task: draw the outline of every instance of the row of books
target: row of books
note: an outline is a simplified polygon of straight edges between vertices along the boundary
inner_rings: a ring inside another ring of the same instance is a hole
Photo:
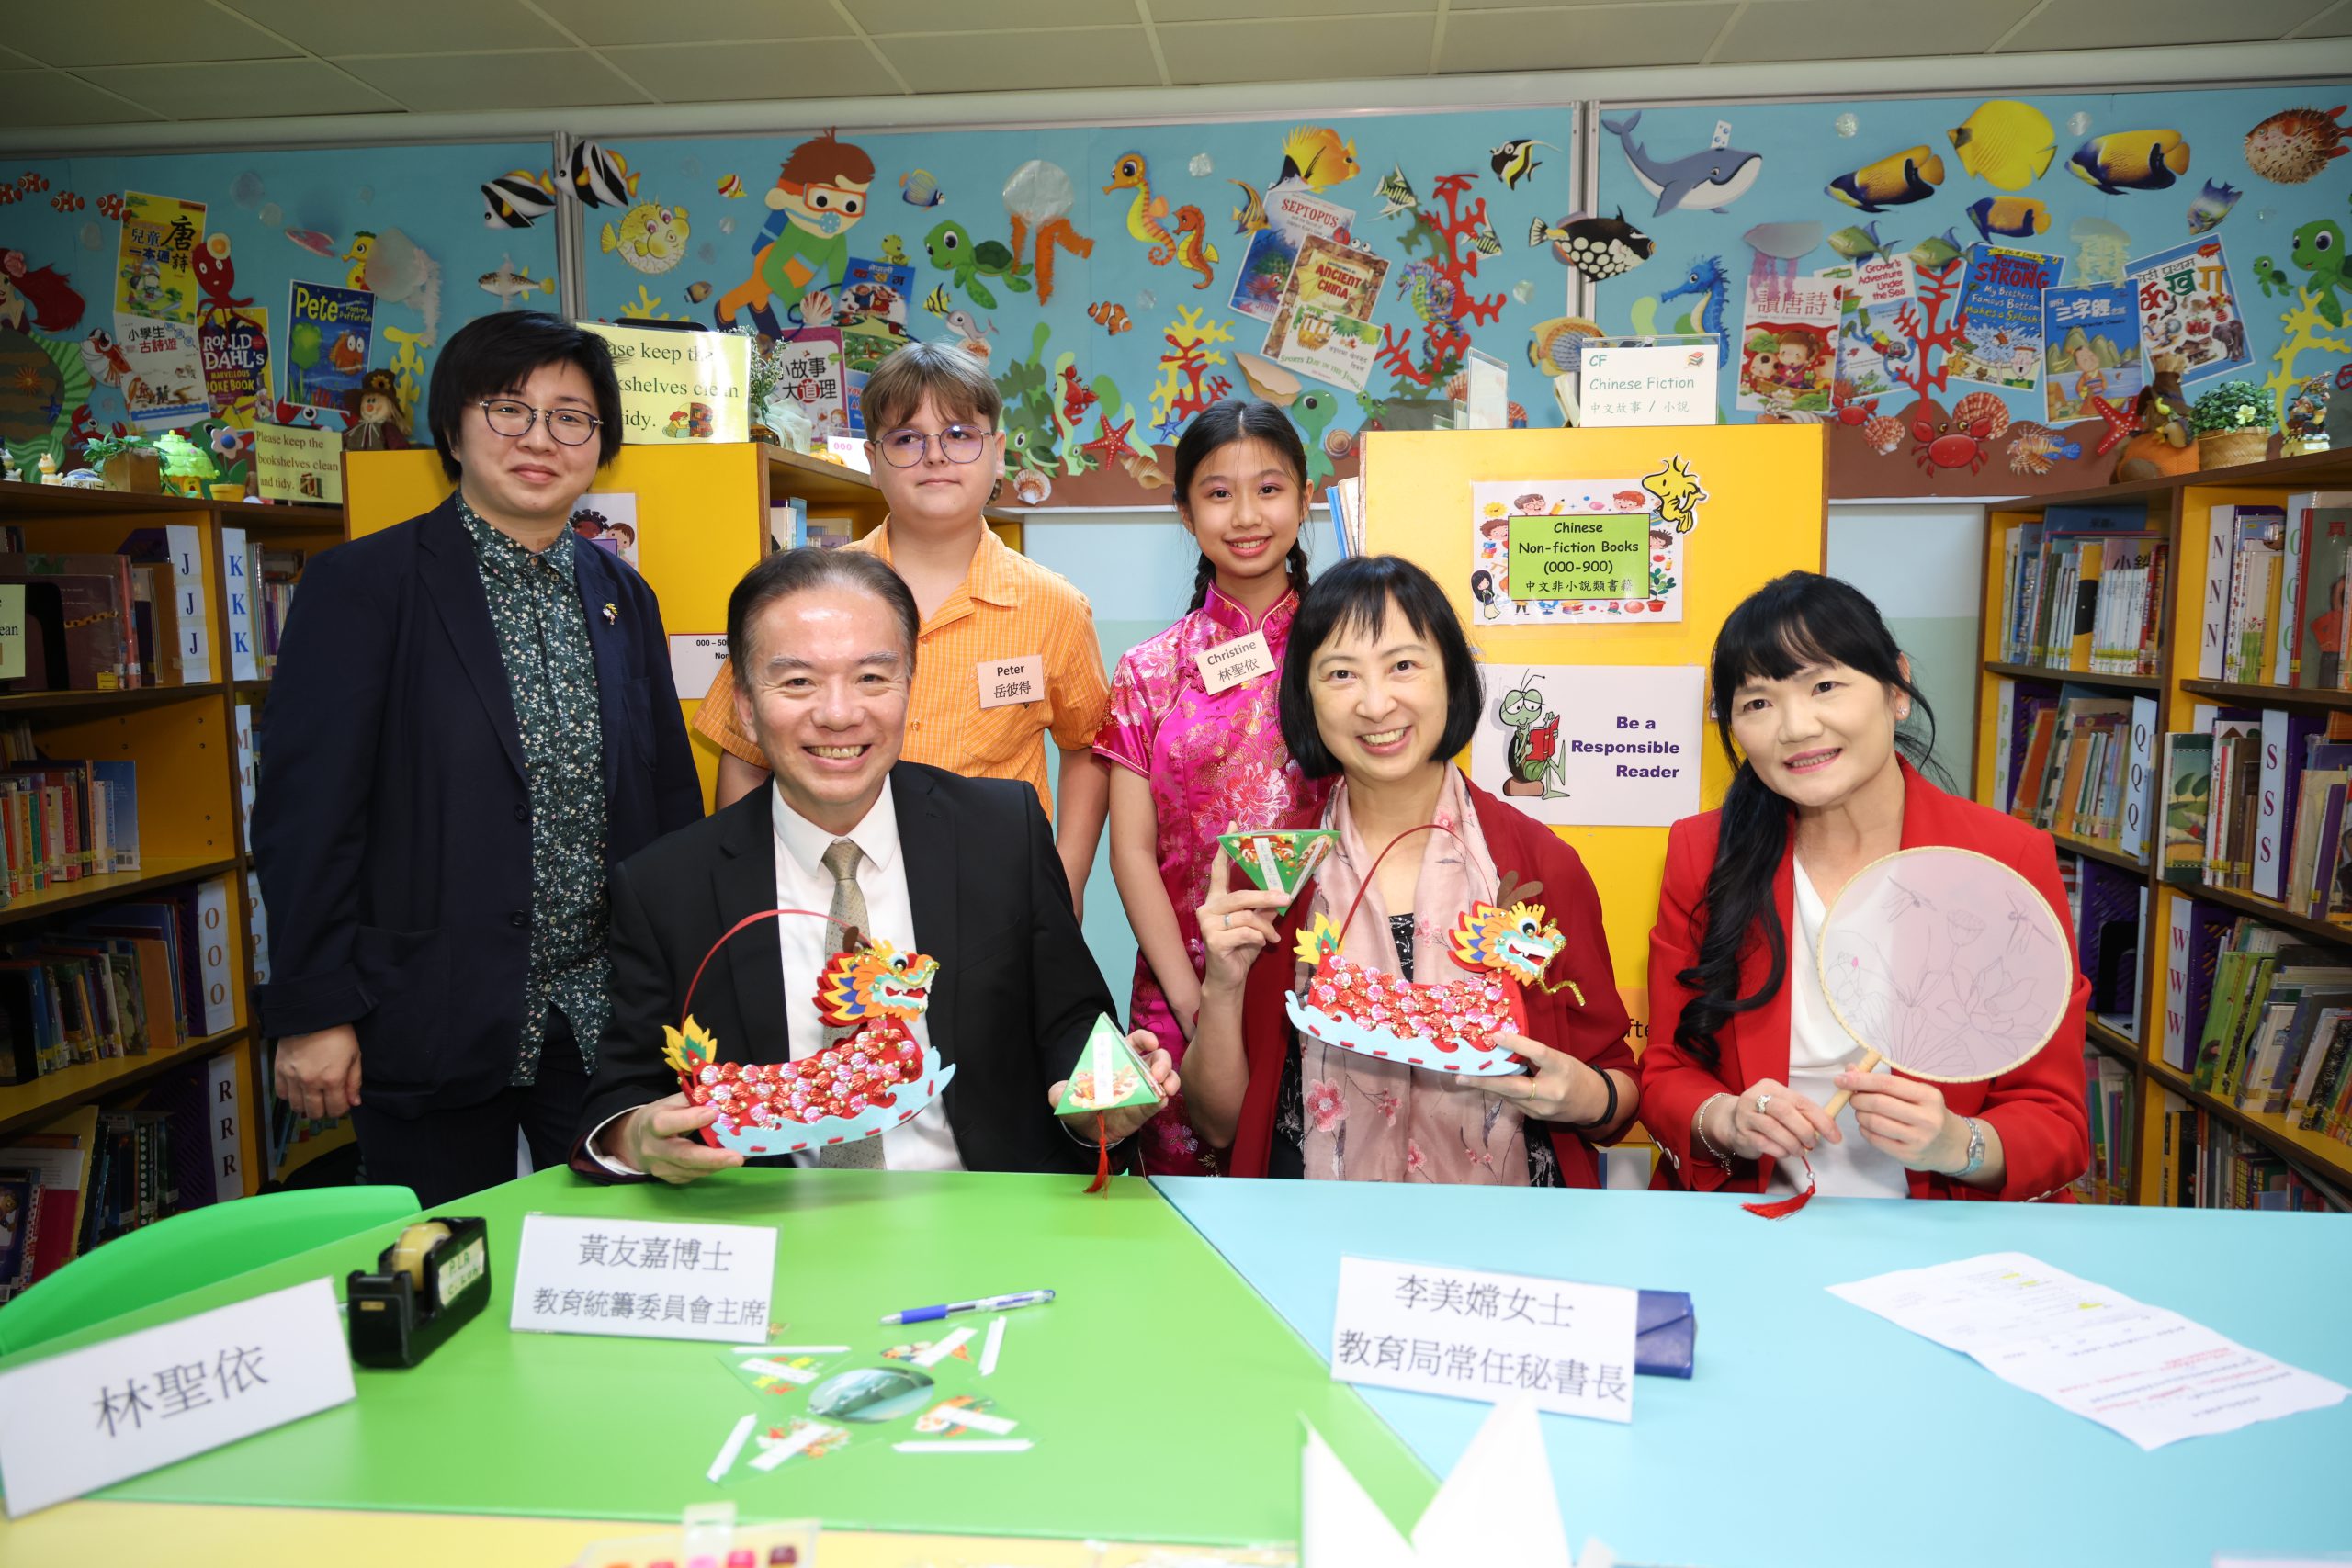
[[[2218,505],[2211,509],[2197,662],[2199,678],[2235,682],[2352,691],[2352,668],[2344,658],[2348,568],[2352,570],[2352,492],[2313,491],[2290,495],[2286,506]]]
[[[2158,1199],[2165,1207],[2335,1213],[2352,1207],[2352,1200],[2339,1190],[2311,1179],[2264,1144],[2209,1112],[2167,1093],[2160,1122],[2158,1149]]]
[[[2161,533],[2145,532],[2145,512],[2129,517],[2126,530],[2104,515],[2074,516],[2068,508],[2052,508],[2041,522],[2011,526],[2004,536],[1999,661],[2033,664],[2099,673],[2143,676],[2157,672],[2169,544]]]
[[[2084,1058],[2086,1105],[2091,1144],[2090,1166],[2075,1185],[2078,1200],[2088,1203],[2122,1205],[2133,1202],[2130,1160],[2136,1115],[2132,1093],[2133,1076],[2132,1067],[2094,1047],[2086,1047]]]
[[[1996,692],[1995,802],[2012,815],[2062,837],[2094,841],[2144,861],[2147,855],[2158,709],[2154,697],[2126,697],[2072,684],[2057,686],[2003,678]]]
[[[2188,1076],[2195,1089],[2251,1113],[2281,1118],[2290,1127],[2352,1144],[2352,953],[2339,947],[2307,944],[2291,932],[2191,897],[2175,898],[2167,934],[2165,1020],[2161,1053],[2166,1064]]]
[[[2162,874],[2168,880],[2249,893],[2270,899],[2308,919],[2352,922],[2352,861],[2346,856],[2345,833],[2352,825],[2352,713],[2317,716],[2275,709],[2199,708],[2202,728],[2164,736],[2159,771],[2164,781]]]
[[[2088,1012],[2132,1039],[2139,1038],[2141,1008],[2140,959],[2147,945],[2143,938],[2149,913],[2149,890],[2143,876],[2091,858],[2064,853],[2059,856],[2061,880],[2065,888],[2080,970],[2089,983]]]
[[[70,761],[42,759],[0,764],[0,855],[5,855],[5,883],[0,883],[0,903],[62,883],[141,869],[135,764],[130,759]]]
[[[0,1084],[22,1083],[74,1066],[169,1050],[234,1026],[235,1013],[224,942],[204,939],[229,918],[225,878],[173,886],[156,895],[82,911],[33,937],[0,947]]]
[[[263,680],[273,678],[280,642],[306,553],[302,550],[262,546],[245,537],[243,529],[224,529],[232,675],[236,679]]]
[[[0,1302],[96,1246],[163,1218],[217,1201],[222,1190],[213,1168],[212,1083],[217,1062],[194,1062],[169,1071],[118,1106],[85,1106],[39,1131],[0,1138]]]

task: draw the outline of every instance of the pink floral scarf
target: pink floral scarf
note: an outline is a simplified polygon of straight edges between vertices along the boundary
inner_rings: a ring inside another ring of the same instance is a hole
[[[1449,1075],[1347,1051],[1303,1035],[1299,1039],[1305,1112],[1304,1172],[1309,1179],[1406,1180],[1527,1186],[1531,1179],[1522,1119],[1516,1108]],[[1498,874],[1460,773],[1448,768],[1433,820],[1452,832],[1423,831],[1415,898],[1414,975],[1428,983],[1460,972],[1447,946],[1450,931],[1476,898],[1492,897]],[[1390,975],[1401,973],[1378,888],[1365,882],[1381,846],[1366,846],[1352,822],[1343,783],[1328,802],[1322,824],[1339,833],[1339,847],[1319,870],[1311,913],[1340,921],[1362,888],[1362,902],[1341,937],[1344,953],[1357,963]],[[1417,848],[1409,837],[1391,853],[1404,856]],[[1312,969],[1302,963],[1295,984],[1303,987]]]

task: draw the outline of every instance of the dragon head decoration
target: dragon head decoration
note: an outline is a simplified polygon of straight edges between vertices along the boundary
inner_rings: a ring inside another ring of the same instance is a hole
[[[1456,962],[1470,970],[1491,970],[1528,986],[1535,984],[1564,944],[1564,935],[1540,905],[1522,902],[1505,908],[1487,903],[1476,904],[1464,913],[1452,934],[1452,952]]]
[[[845,1027],[885,1017],[910,1021],[923,1015],[939,966],[936,959],[915,953],[899,953],[888,942],[873,942],[833,954],[820,976],[817,1000],[821,1019],[826,1024]]]

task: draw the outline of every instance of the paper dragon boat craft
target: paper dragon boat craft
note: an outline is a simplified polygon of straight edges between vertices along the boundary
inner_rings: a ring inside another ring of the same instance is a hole
[[[718,1060],[718,1043],[688,1014],[681,1028],[665,1028],[664,1059],[678,1072],[683,1090],[694,1105],[717,1104],[721,1113],[702,1134],[706,1143],[750,1156],[783,1155],[872,1137],[913,1118],[936,1100],[956,1074],[908,1026],[924,1012],[939,964],[924,954],[898,953],[888,942],[852,942],[850,950],[834,953],[818,978],[817,1006],[824,1023],[854,1032],[804,1058],[785,1064],[741,1064]]]
[[[1417,1066],[1475,1077],[1503,1076],[1524,1071],[1524,1060],[1488,1043],[1498,1033],[1524,1032],[1525,1015],[1521,987],[1535,984],[1564,944],[1564,935],[1540,905],[1522,902],[1505,908],[1481,901],[1464,913],[1452,934],[1451,955],[1470,976],[1430,982],[1412,982],[1352,961],[1340,952],[1340,932],[1323,914],[1299,934],[1295,951],[1300,960],[1315,966],[1304,990],[1285,995],[1287,1016],[1303,1033],[1342,1049]]]

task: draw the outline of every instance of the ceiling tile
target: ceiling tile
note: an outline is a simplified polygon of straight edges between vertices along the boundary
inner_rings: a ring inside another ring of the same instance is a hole
[[[64,73],[46,71],[0,71],[0,126],[31,127],[146,122],[164,118],[151,111],[130,104]]]
[[[1889,50],[1885,0],[1755,0],[1733,25],[1713,59],[1718,63],[1770,62],[1883,57]],[[1904,14],[1901,54],[1912,58],[1983,53],[2035,6],[2036,0],[1975,0],[1965,6],[1912,7]]]
[[[1154,24],[1202,20],[1228,20],[1410,13],[1433,17],[1440,7],[1437,0],[1148,0]]]
[[[643,103],[648,97],[585,51],[568,50],[484,54],[394,55],[345,58],[337,63],[410,109],[420,112],[557,107]]]
[[[549,16],[590,45],[679,43],[709,40],[764,40],[845,35],[849,30],[829,0],[695,0],[688,6],[647,4],[644,0],[537,0]]]
[[[900,88],[863,39],[821,39],[818,40],[737,42],[718,51],[701,44],[606,47],[601,54],[663,102],[704,102],[773,99],[782,81],[822,82],[824,97],[899,94]]]
[[[175,119],[192,120],[396,111],[402,106],[362,85],[331,65],[310,60],[86,68],[76,74],[97,86],[114,91]]]
[[[1427,75],[1434,16],[1358,17],[1339,27],[1316,19],[1162,25],[1157,28],[1171,80],[1178,85],[1296,80],[1306,74],[1300,62],[1312,60],[1314,76],[1324,80]]]
[[[1702,4],[1560,7],[1542,11],[1509,10],[1454,11],[1446,17],[1438,69],[1442,73],[1494,73],[1693,63],[1702,56],[1737,6],[1731,0],[1713,0]]]
[[[2114,0],[2053,0],[2002,43],[2002,52],[2160,46],[2278,39],[2324,8],[2313,0],[2231,0],[2224,6],[2206,0],[2132,0],[2128,36],[2117,35]]]
[[[33,68],[42,63],[30,57],[0,46],[0,69]]]
[[[1159,77],[1141,27],[1126,28],[1097,28],[1046,31],[912,35],[878,39],[879,46],[916,94],[1119,86],[1156,85]]]
[[[1136,0],[844,0],[844,7],[865,31],[876,35],[967,31],[982,27],[1011,29],[1141,23]]]
[[[2352,36],[2352,0],[2344,0],[2314,17],[2312,21],[2295,29],[2294,36],[2300,38],[2334,37]]]
[[[367,6],[321,5],[315,0],[224,0],[232,11],[311,51],[322,55],[382,52],[404,40],[428,39],[447,48],[469,50],[565,46],[571,41],[517,0],[402,0],[396,13]]]
[[[249,25],[208,7],[201,12],[202,22],[191,28],[187,0],[81,0],[76,5],[12,5],[6,27],[10,44],[49,64],[64,66],[272,59],[295,56],[300,52]]]

